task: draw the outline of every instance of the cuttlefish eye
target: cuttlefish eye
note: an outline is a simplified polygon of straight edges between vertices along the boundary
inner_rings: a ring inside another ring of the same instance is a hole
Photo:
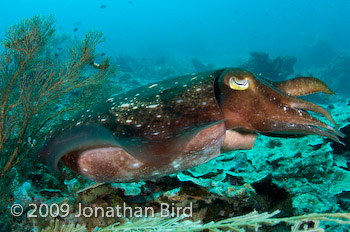
[[[245,79],[241,80],[234,76],[230,78],[229,81],[230,88],[236,90],[246,90],[249,86],[250,83],[248,79]]]

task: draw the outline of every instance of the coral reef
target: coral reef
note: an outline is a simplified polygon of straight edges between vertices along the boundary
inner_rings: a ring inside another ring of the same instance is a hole
[[[193,58],[191,61],[192,64],[195,72],[200,72],[210,70],[212,70],[216,67],[212,64],[205,65],[204,63],[203,63],[197,58]]]
[[[346,125],[339,130],[345,135],[344,137],[340,139],[346,146],[336,143],[331,142],[331,146],[334,154],[345,154],[345,153],[349,155],[347,158],[350,158],[350,124],[348,124]]]
[[[336,52],[329,41],[321,38],[319,38],[313,45],[308,53],[308,62],[309,66],[321,67],[327,65],[330,61],[336,57]]]
[[[307,76],[314,76],[326,82],[330,88],[338,94],[342,94],[348,96],[349,96],[349,89],[348,87],[350,71],[350,55],[343,52],[333,52],[334,54],[330,57],[326,57],[322,56],[327,62],[321,61],[325,64],[321,66],[311,66],[308,64],[313,62],[306,62],[307,66],[303,72],[307,74]]]
[[[334,88],[338,93],[342,93],[348,95],[349,95],[349,89],[348,87],[350,71],[350,56],[345,54],[338,54],[331,62],[324,66],[324,70],[323,71],[320,75],[321,76],[328,79],[330,79],[326,77],[338,77],[336,78],[331,78]]]
[[[276,80],[281,80],[294,73],[294,65],[298,58],[291,56],[282,56],[284,57],[279,56],[274,58],[270,58],[268,53],[260,52],[251,52],[248,61],[241,64],[240,67],[249,70],[254,73],[259,74],[265,77]]]

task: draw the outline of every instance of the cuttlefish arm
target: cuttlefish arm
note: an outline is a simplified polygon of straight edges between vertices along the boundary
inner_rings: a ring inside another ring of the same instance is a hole
[[[313,77],[299,77],[289,80],[280,82],[272,83],[275,87],[291,96],[303,96],[315,93],[321,92],[330,95],[335,94],[325,83],[318,79]],[[296,108],[312,111],[324,115],[334,126],[336,123],[328,111],[320,106],[310,102],[299,99],[293,103],[293,107]]]
[[[302,96],[320,92],[322,92],[326,94],[334,94],[334,93],[325,83],[318,79],[313,77],[299,77],[293,79],[279,82],[271,83],[276,87],[289,95],[294,96]]]
[[[313,103],[294,97],[301,95],[305,95],[318,92],[333,93],[324,83],[314,78],[300,78],[278,83],[273,87],[260,81],[251,73],[247,71],[239,69],[229,69],[221,75],[219,83],[221,92],[219,101],[224,117],[228,120],[225,122],[228,129],[242,129],[264,133],[277,133],[316,134],[328,137],[335,141],[341,143],[337,137],[344,135],[337,130],[335,122],[327,110]],[[306,110],[319,113],[326,117],[334,126],[330,126],[307,113]]]

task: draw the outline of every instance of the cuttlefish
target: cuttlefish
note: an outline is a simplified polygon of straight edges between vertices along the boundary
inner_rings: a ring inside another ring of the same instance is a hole
[[[58,170],[57,164],[61,161],[72,170],[87,178],[99,182],[128,182],[151,179],[188,169],[208,161],[218,156],[223,151],[252,148],[258,133],[269,134],[314,134],[324,136],[340,143],[338,137],[343,135],[336,128],[336,124],[329,112],[320,106],[296,97],[319,92],[334,94],[325,84],[316,78],[302,77],[277,83],[258,78],[248,71],[236,68],[223,69],[193,74],[163,81],[138,88],[115,96],[80,113],[57,131],[51,134],[42,152],[48,167],[53,170]],[[312,111],[323,115],[332,125],[327,124],[310,115],[307,111]]]

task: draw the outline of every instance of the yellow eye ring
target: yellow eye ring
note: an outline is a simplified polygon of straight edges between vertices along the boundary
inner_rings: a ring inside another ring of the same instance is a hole
[[[239,80],[235,77],[231,77],[229,83],[231,89],[238,90],[246,90],[249,86],[249,80],[245,79],[243,80]]]

